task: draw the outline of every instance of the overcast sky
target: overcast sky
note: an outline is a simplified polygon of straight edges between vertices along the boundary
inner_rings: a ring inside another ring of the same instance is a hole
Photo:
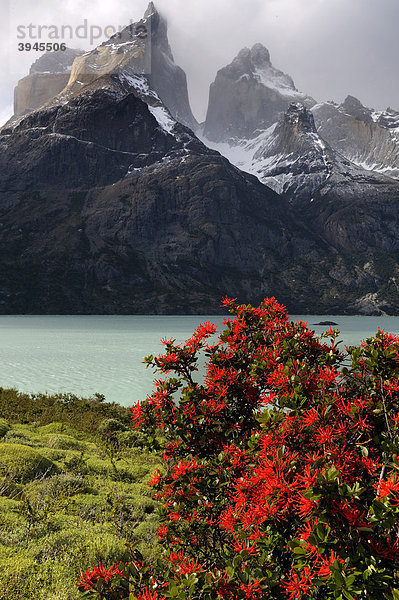
[[[169,38],[175,60],[187,73],[190,97],[195,116],[201,121],[205,117],[209,89],[218,69],[229,63],[241,48],[261,42],[269,49],[273,65],[291,75],[298,89],[320,100],[343,101],[347,94],[355,95],[367,106],[382,109],[388,106],[399,110],[399,0],[155,0],[156,7],[167,16],[169,25]],[[0,42],[3,60],[0,76],[0,125],[12,114],[13,89],[19,79],[28,74],[30,64],[40,56],[40,52],[18,52],[18,26],[39,25],[70,25],[75,28],[87,21],[88,27],[100,27],[103,31],[107,25],[117,28],[140,19],[148,3],[146,0],[63,0],[59,3],[49,0],[0,0],[0,17],[3,31]],[[92,46],[89,39],[62,39],[71,47],[89,49],[108,37],[103,34]],[[40,41],[57,41],[43,36]]]

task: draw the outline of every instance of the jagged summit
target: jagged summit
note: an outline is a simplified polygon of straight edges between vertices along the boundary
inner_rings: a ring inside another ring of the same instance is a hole
[[[153,2],[150,2],[146,11],[144,17],[151,22],[151,30],[152,42],[174,62],[174,59],[168,39],[168,26],[166,17],[157,10]]]
[[[354,117],[359,120],[364,120],[362,121],[368,122],[372,121],[372,110],[367,108],[355,97],[349,94],[341,105],[341,109],[348,114]]]
[[[254,65],[258,66],[262,66],[266,64],[271,64],[269,51],[262,43],[256,43],[251,49],[251,55]]]
[[[252,77],[264,86],[272,87],[281,92],[286,88],[294,92],[297,92],[292,78],[274,67],[271,62],[269,50],[262,43],[258,43],[250,48],[243,48],[233,60],[230,64],[220,70],[218,74],[222,74],[232,79],[238,79],[248,77]]]
[[[317,134],[317,132],[313,116],[310,110],[307,109],[303,104],[299,103],[291,103],[287,111],[283,117],[282,122],[292,127],[296,135],[303,133],[312,133]]]
[[[285,193],[295,204],[308,203],[314,197],[322,198],[339,188],[347,195],[353,194],[355,190],[359,197],[368,195],[373,186],[377,186],[382,190],[397,190],[393,181],[377,173],[369,172],[352,163],[333,149],[317,130],[312,112],[300,103],[292,103],[274,128],[266,135],[253,156],[252,169],[262,181],[280,193]]]
[[[144,19],[148,18],[149,17],[158,12],[153,2],[151,1],[150,1],[146,10],[144,14]]]
[[[291,102],[300,102],[309,107],[315,104],[314,100],[298,91],[291,77],[273,66],[268,49],[262,43],[257,43],[251,48],[243,48],[230,64],[218,71],[215,81],[211,84],[208,109],[204,130],[205,138],[215,142],[224,142],[236,139],[250,139],[256,137],[261,129],[265,129],[277,121],[280,115],[286,111]]]
[[[170,112],[174,119],[193,130],[197,128],[198,124],[193,116],[189,102],[186,76],[183,70],[175,63],[168,39],[167,22],[165,18],[156,8],[153,2],[150,2],[141,20],[131,24],[122,31],[117,33],[83,58],[80,63],[76,60],[76,69],[72,74],[70,84],[74,81],[87,81],[87,72],[92,80],[103,75],[119,74],[130,77],[143,74],[146,80],[145,84],[157,95]]]
[[[399,113],[391,109],[384,111],[376,111],[366,107],[354,96],[349,95],[340,106],[332,103],[321,103],[312,108],[317,128],[322,137],[329,142],[332,147],[355,164],[368,170],[376,171],[395,178],[399,178]]]
[[[122,87],[125,93],[130,91],[152,105],[160,102],[167,108],[174,119],[193,130],[197,129],[198,125],[192,113],[189,102],[186,77],[184,72],[174,61],[167,35],[167,21],[158,11],[151,1],[141,20],[126,27],[92,50],[80,55],[69,54],[63,58],[69,63],[70,77],[68,71],[55,90],[49,85],[34,105],[18,102],[16,113],[20,115],[40,106],[62,105],[77,95],[91,91],[96,88],[114,90]],[[52,53],[55,57],[41,57],[31,68],[36,70],[49,71],[48,62],[55,61],[57,53]],[[53,65],[52,69],[63,73],[64,66]],[[17,124],[19,120],[14,118],[13,123]]]
[[[330,147],[318,134],[311,111],[300,103],[291,103],[287,110],[281,117],[277,124],[263,135],[252,158],[251,170],[264,182],[281,193],[287,193],[292,197],[301,198],[301,189],[306,190],[305,195],[309,199],[317,188],[331,176],[335,159],[333,151]]]
[[[264,45],[257,43],[251,48],[244,47],[233,60],[231,64],[225,67],[226,70],[231,69],[231,70],[235,69],[242,74],[252,73],[256,67],[263,67],[267,65],[271,65],[269,50]]]
[[[141,20],[137,22],[132,23],[119,32],[116,33],[107,40],[102,43],[101,46],[117,45],[121,46],[122,44],[135,43],[139,42],[138,46],[144,46],[146,43],[151,42],[151,52],[155,46],[163,52],[173,61],[173,55],[169,44],[167,31],[168,27],[166,18],[158,11],[153,2],[150,2]],[[151,34],[150,40],[146,34],[148,30]]]

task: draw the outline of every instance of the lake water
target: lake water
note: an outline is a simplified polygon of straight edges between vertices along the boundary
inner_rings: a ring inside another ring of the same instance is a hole
[[[107,401],[114,401],[128,406],[145,397],[152,389],[153,372],[141,363],[146,355],[159,353],[162,348],[159,339],[173,337],[180,342],[188,338],[199,323],[210,320],[222,329],[223,317],[193,316],[0,316],[0,387],[14,387],[21,391],[32,392],[69,392],[86,397],[98,392],[104,394]],[[322,332],[324,328],[313,324],[328,320],[335,321],[345,344],[357,344],[361,340],[374,334],[379,326],[393,333],[399,332],[399,317],[327,316],[307,315],[296,317],[308,322],[316,332]]]

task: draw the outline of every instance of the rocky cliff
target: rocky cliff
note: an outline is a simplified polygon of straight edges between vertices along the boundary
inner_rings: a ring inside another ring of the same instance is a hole
[[[316,127],[312,112],[300,103],[292,103],[277,124],[258,137],[256,145],[249,144],[244,147],[248,150],[251,161],[248,165],[253,173],[262,181],[279,193],[283,193],[293,203],[299,205],[313,201],[313,196],[317,192],[324,196],[326,188],[331,190],[335,187],[346,190],[345,194],[349,197],[356,196],[367,198],[370,194],[384,196],[385,190],[389,190],[389,194],[396,194],[399,187],[397,182],[379,173],[366,170],[348,160],[323,139]]]
[[[269,51],[261,44],[256,44],[250,49],[246,48],[240,51],[232,63],[218,71],[215,81],[211,84],[209,96],[209,104],[203,133],[205,137],[214,142],[224,142],[236,139],[250,139],[277,121],[281,114],[286,111],[291,102],[302,102],[307,106],[312,106],[316,102],[311,98],[298,92],[291,77],[276,69],[271,63]]]
[[[186,77],[184,71],[176,65],[168,41],[166,20],[156,9],[151,1],[143,17],[139,22],[131,24],[122,31],[117,33],[92,51],[85,54],[76,60],[73,66],[71,76],[68,87],[65,91],[63,97],[68,96],[72,93],[78,93],[83,85],[87,85],[104,75],[127,73],[133,75],[146,75],[150,88],[154,91],[176,120],[192,129],[196,129],[198,125],[192,113],[189,102]]]
[[[21,79],[18,83],[14,91],[14,116],[22,115],[40,106],[58,94],[68,83],[73,62],[75,58],[83,53],[82,51],[67,48],[65,51],[47,52],[32,64],[29,75]]]
[[[380,172],[395,178],[399,178],[399,113],[389,108],[385,111],[374,111],[363,106],[360,101],[349,95],[342,104],[326,103],[318,104],[312,108],[317,128],[321,136],[333,147],[349,160],[366,169]]]

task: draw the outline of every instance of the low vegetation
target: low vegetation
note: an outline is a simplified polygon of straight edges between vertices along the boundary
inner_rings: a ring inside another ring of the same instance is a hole
[[[98,563],[111,563],[128,560],[133,547],[139,550],[152,562],[157,555],[158,547],[153,535],[159,524],[155,513],[156,503],[147,484],[151,472],[159,466],[159,458],[145,450],[143,435],[130,429],[129,409],[103,402],[101,395],[87,400],[68,395],[31,395],[19,393],[15,390],[0,389],[0,521],[0,600],[73,600],[81,597],[75,585],[76,577],[90,565]]]

